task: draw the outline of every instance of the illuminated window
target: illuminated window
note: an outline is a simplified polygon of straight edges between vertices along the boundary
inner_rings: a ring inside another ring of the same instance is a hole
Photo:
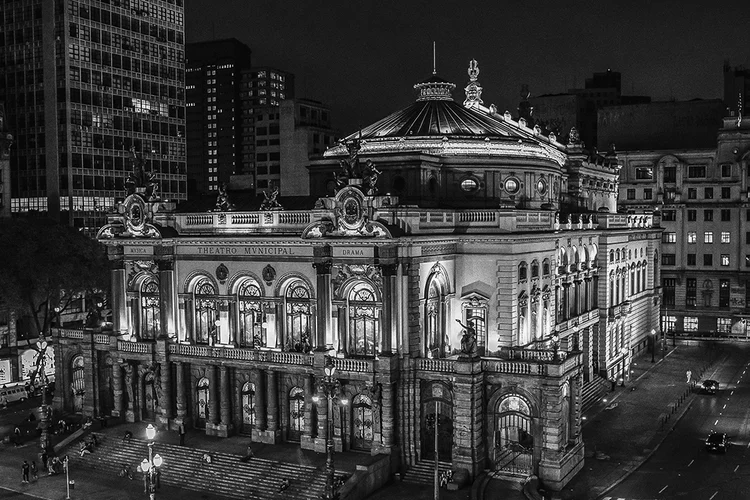
[[[467,178],[462,180],[460,186],[463,191],[468,192],[473,192],[477,190],[479,186],[478,182],[473,178]]]
[[[730,233],[731,232],[723,231],[721,233],[721,242],[722,244],[726,244],[730,243],[731,236]]]
[[[685,317],[684,318],[684,331],[686,331],[693,332],[698,330],[698,318],[696,317],[691,317],[687,316]]]

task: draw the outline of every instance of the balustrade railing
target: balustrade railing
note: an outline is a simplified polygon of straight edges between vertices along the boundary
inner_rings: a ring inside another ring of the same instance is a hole
[[[60,332],[60,336],[71,339],[83,339],[83,330],[75,329],[61,328],[57,330]]]
[[[417,370],[450,373],[454,372],[455,368],[455,360],[449,359],[441,359],[421,358],[417,360]]]
[[[140,342],[136,342],[118,341],[118,350],[122,352],[126,352],[142,354],[149,354],[152,352],[153,344],[149,343]]]
[[[110,340],[110,336],[107,334],[95,334],[94,338],[94,342],[97,344],[109,344]]]
[[[373,364],[374,360],[356,359],[343,358],[331,357],[333,364],[337,370],[341,371],[356,372],[360,372],[364,373],[373,371]]]

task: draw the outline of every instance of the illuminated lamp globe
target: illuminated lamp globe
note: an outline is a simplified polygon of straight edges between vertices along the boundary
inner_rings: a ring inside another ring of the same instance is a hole
[[[143,460],[140,465],[142,472],[146,473],[149,469],[150,471],[150,463],[147,459],[143,459]]]
[[[154,465],[157,467],[160,467],[163,463],[163,459],[159,454],[155,454],[153,458]]]
[[[324,368],[324,372],[327,377],[332,377],[334,374],[336,370],[335,365],[334,367],[331,363],[330,365],[326,365]]]
[[[152,424],[148,424],[147,428],[146,429],[146,435],[148,440],[153,440],[156,434],[156,429]]]

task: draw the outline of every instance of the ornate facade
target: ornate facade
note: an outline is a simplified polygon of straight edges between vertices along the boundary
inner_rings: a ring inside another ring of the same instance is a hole
[[[225,211],[182,213],[167,203],[148,199],[138,186],[98,235],[109,250],[112,267],[113,333],[63,331],[57,344],[61,385],[55,404],[69,410],[118,414],[130,421],[149,420],[173,428],[181,422],[221,437],[244,433],[265,444],[289,441],[323,452],[328,419],[333,418],[335,447],[389,455],[406,467],[437,456],[474,477],[485,469],[539,475],[549,488],[561,488],[584,465],[581,426],[582,387],[602,376],[620,376],[658,318],[657,267],[659,232],[650,218],[615,214],[618,171],[616,156],[587,155],[573,133],[566,145],[478,102],[477,64],[472,63],[465,107],[451,99],[452,84],[434,76],[417,85],[418,101],[342,141],[310,165],[311,191],[324,194],[309,210]],[[328,356],[336,367],[341,396],[332,415],[313,401]]]

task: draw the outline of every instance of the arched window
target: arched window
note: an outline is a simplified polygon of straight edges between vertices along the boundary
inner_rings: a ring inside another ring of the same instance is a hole
[[[610,250],[609,255],[609,262],[612,263],[615,261],[615,255],[614,251]]]
[[[310,350],[311,320],[312,316],[310,296],[310,292],[304,282],[300,280],[296,280],[288,285],[285,295],[285,318],[286,316],[284,349],[288,351],[305,352]]]
[[[141,287],[141,311],[142,315],[141,334],[142,338],[147,339],[155,339],[159,335],[160,327],[160,298],[159,285],[155,279],[151,278],[143,283]]]
[[[544,259],[542,265],[542,270],[543,276],[548,276],[550,273],[550,264],[548,259]]]
[[[353,398],[352,404],[353,418],[353,446],[355,449],[368,450],[372,447],[374,423],[373,421],[372,400],[365,395],[359,394]]]
[[[257,348],[266,346],[265,330],[262,328],[263,316],[261,297],[262,294],[259,285],[253,280],[247,280],[239,287],[237,299],[239,318],[239,344],[243,347]]]
[[[531,277],[534,278],[538,278],[539,276],[539,264],[537,260],[533,260],[531,264]]]
[[[299,441],[301,435],[304,429],[305,398],[303,389],[294,386],[290,391],[289,396],[289,439],[292,440]]]
[[[526,262],[521,262],[518,267],[518,269],[519,281],[523,281],[527,279],[527,266]]]
[[[82,411],[85,392],[85,362],[82,354],[77,354],[71,361],[71,382],[70,387],[73,398],[73,411],[77,413]]]
[[[255,384],[246,381],[242,388],[242,433],[250,433],[255,425],[256,421],[255,406]]]
[[[442,334],[441,335],[442,325],[442,297],[439,285],[435,279],[432,279],[428,288],[428,294],[425,313],[426,321],[426,342],[427,348],[433,357],[442,357],[444,352]]]
[[[209,342],[209,338],[215,334],[217,317],[216,290],[212,282],[207,278],[202,278],[196,284],[194,290],[195,318],[195,324],[194,333],[196,342],[206,344]]]
[[[376,343],[380,336],[380,318],[381,306],[377,303],[375,293],[371,286],[364,282],[359,282],[352,287],[348,295],[348,304],[349,324],[347,352],[354,355],[374,356],[376,352]]]

